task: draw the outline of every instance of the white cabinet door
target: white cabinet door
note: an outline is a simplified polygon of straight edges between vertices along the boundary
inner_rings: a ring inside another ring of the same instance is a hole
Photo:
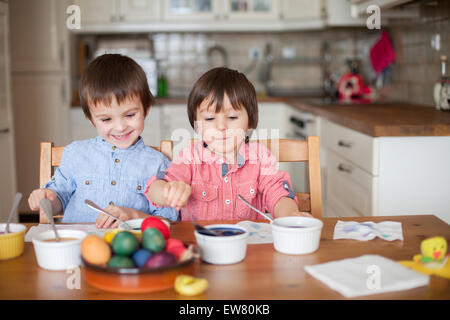
[[[66,145],[69,141],[68,137],[69,129],[69,103],[67,87],[69,77],[61,75],[38,75],[13,75],[12,80],[12,93],[14,112],[15,140],[19,189],[24,195],[28,195],[31,191],[39,186],[39,166],[40,142],[45,141],[50,141],[57,145]],[[21,211],[29,211],[28,205],[22,201]]]
[[[0,150],[2,150],[2,155],[0,159],[0,221],[6,221],[11,207],[14,195],[17,190],[15,160],[12,118],[12,114],[10,92],[10,76],[9,53],[9,43],[8,4],[0,2],[0,117]],[[16,215],[14,221],[18,220]]]
[[[10,2],[10,26],[11,42],[12,71],[63,71],[68,70],[68,30],[66,26],[66,10],[68,2],[64,0],[42,0],[38,1],[20,0],[15,0]]]
[[[327,26],[366,26],[366,19],[362,18],[356,18],[352,17],[351,12],[351,6],[349,0],[327,0],[326,5]]]
[[[277,20],[279,15],[278,14],[278,1],[272,0],[225,0],[225,10],[224,18],[232,20],[267,20],[265,19]]]
[[[160,0],[119,0],[119,20],[129,22],[147,22],[156,21],[160,19]]]
[[[282,13],[281,15],[284,20],[295,20],[316,19],[320,19],[322,16],[322,1],[314,0],[315,1],[307,0],[282,0]]]
[[[177,21],[213,21],[218,19],[220,0],[165,0],[164,3],[164,19],[170,21],[176,20]]]
[[[80,6],[81,16],[81,28],[85,24],[92,24],[99,23],[114,22],[118,20],[118,5],[116,0],[75,0],[73,3]]]

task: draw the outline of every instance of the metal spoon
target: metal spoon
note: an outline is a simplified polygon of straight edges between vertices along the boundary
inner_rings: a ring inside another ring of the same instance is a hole
[[[248,202],[240,195],[238,193],[238,198],[255,211],[261,215],[265,218],[273,222],[273,221],[274,220],[267,216],[262,212],[253,206]],[[305,226],[286,226],[284,227],[293,228],[305,228]]]
[[[119,221],[120,222],[124,225],[126,229],[130,230],[134,229],[126,222],[111,214],[107,212],[102,209],[97,205],[93,202],[91,200],[85,199],[85,202],[88,206],[89,207],[114,219]]]
[[[197,232],[207,235],[214,236],[220,236],[215,231],[204,227],[194,222],[194,221],[193,217],[187,209],[185,206],[184,210],[190,217],[193,224]]]
[[[238,198],[242,201],[248,206],[261,215],[265,218],[272,222],[273,222],[273,219],[272,219],[259,210],[253,206],[248,202],[240,195],[238,193]]]
[[[51,202],[47,199],[45,198],[40,201],[40,206],[46,215],[52,226],[53,230],[55,234],[56,241],[58,242],[61,241],[54,223],[53,212]]]
[[[16,211],[21,200],[23,195],[20,193],[16,193],[11,210],[8,218],[5,230],[5,233],[9,233],[9,226]]]

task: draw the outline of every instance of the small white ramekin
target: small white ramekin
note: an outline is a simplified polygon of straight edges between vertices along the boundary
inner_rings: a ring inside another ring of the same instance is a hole
[[[231,224],[216,224],[214,225],[210,225],[204,226],[209,229],[214,228],[228,228],[237,229],[242,231],[245,233],[231,236],[209,236],[201,234],[196,231],[194,232],[198,246],[199,246],[201,259],[208,263],[221,265],[232,264],[242,261],[246,255],[248,232],[245,228]]]
[[[274,247],[277,251],[287,254],[308,254],[317,250],[319,246],[321,233],[323,226],[323,222],[318,219],[306,217],[290,216],[286,217],[277,218],[271,223],[272,227],[272,232]],[[292,228],[292,226],[302,226],[305,228]]]
[[[53,230],[43,232],[36,235],[32,240],[34,247],[36,258],[39,266],[44,269],[53,270],[66,270],[73,267],[81,265],[81,243],[84,237],[88,235],[86,232],[79,230],[72,230],[66,229],[64,230],[58,230],[58,234],[60,238],[76,238],[76,240],[55,242],[47,242],[44,240],[54,239],[55,237]]]

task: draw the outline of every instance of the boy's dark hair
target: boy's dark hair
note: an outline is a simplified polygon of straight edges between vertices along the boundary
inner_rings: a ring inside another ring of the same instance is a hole
[[[197,109],[205,98],[210,97],[209,106],[216,104],[216,108],[215,113],[220,112],[225,94],[227,95],[233,108],[237,110],[244,108],[247,112],[249,119],[249,128],[254,130],[257,126],[258,118],[258,108],[255,88],[249,80],[240,72],[223,67],[218,67],[208,71],[201,76],[194,85],[189,95],[187,108],[189,120],[193,129],[196,118],[196,113]]]
[[[118,104],[131,97],[138,97],[143,105],[145,115],[155,99],[149,89],[145,72],[132,58],[118,54],[105,54],[96,58],[89,64],[80,81],[79,90],[81,105],[85,115],[90,120],[92,120],[89,105],[94,106],[102,102],[109,106],[114,95]]]

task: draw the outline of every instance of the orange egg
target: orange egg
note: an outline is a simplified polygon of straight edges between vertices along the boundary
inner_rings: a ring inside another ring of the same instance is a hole
[[[94,235],[87,235],[83,240],[81,244],[81,253],[83,258],[89,263],[97,265],[105,265],[109,260],[111,256],[111,250],[109,246],[105,240],[98,236]]]

